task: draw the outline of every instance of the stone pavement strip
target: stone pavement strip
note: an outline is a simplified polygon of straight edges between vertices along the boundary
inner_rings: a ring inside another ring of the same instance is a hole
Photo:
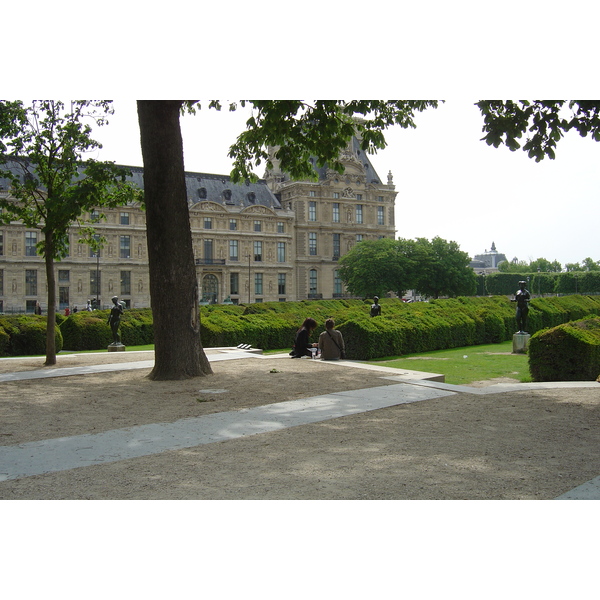
[[[520,384],[500,384],[484,388],[474,388],[391,375],[387,379],[402,382],[384,387],[341,392],[236,411],[211,414],[199,417],[184,419],[171,423],[159,423],[109,431],[26,443],[13,446],[0,446],[0,481],[10,480],[93,465],[112,462],[223,441],[341,417],[362,412],[462,393],[482,394],[528,389],[553,389],[559,387],[593,387],[599,385],[594,382],[563,382]],[[152,367],[152,360],[47,370],[29,371],[0,375],[0,382],[29,379]],[[600,476],[558,497],[565,500],[582,499],[600,499]],[[258,354],[233,351],[208,355],[210,362],[240,358],[263,358]],[[366,368],[370,366],[343,361],[340,365]]]

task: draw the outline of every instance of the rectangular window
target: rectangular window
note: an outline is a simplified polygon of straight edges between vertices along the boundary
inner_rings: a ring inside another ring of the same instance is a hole
[[[230,240],[229,243],[229,259],[233,261],[237,261],[239,260],[238,249],[238,240]]]
[[[338,203],[333,203],[333,211],[332,218],[333,222],[338,223],[340,222],[340,204]]]
[[[384,201],[384,197],[382,196],[378,196],[378,200],[379,202],[383,202]]]
[[[313,232],[312,232],[310,233],[309,234],[309,255],[316,256],[317,254],[317,234]]]
[[[0,255],[2,255],[4,254],[3,247],[3,232],[0,232]]]
[[[25,275],[25,296],[37,296],[37,270],[26,270]]]
[[[279,273],[278,276],[278,294],[281,295],[285,295],[286,293],[286,274],[284,273]]]
[[[58,282],[61,283],[68,283],[70,280],[70,271],[68,270],[58,270]]]
[[[120,271],[120,295],[131,295],[131,271]]]
[[[356,200],[360,202],[361,200],[362,202],[362,194],[356,194]]]
[[[238,295],[239,293],[239,273],[230,273],[230,294],[234,295]]]
[[[100,249],[96,250],[95,252],[90,244],[89,249],[89,256],[92,258],[96,258],[101,255]],[[100,241],[100,236],[97,234],[93,236],[96,241]]]
[[[339,258],[340,256],[341,238],[341,234],[337,233],[333,233],[333,257],[335,258]]]
[[[37,234],[36,232],[25,232],[25,256],[36,256]]]
[[[130,236],[120,236],[120,258],[130,258],[131,252],[131,240]]]
[[[312,296],[313,295],[317,294],[317,270],[312,268],[309,272],[309,292]]]
[[[356,237],[356,241],[359,242],[363,240],[363,235],[361,234],[357,234]]]
[[[277,245],[277,261],[281,263],[285,262],[286,260],[286,243],[284,242],[278,242]]]
[[[333,198],[335,199],[339,199],[340,197],[339,193],[338,192],[334,192],[333,194]]]
[[[101,272],[94,269],[90,271],[90,295],[95,296],[100,294]]]
[[[127,212],[120,212],[120,224],[123,225],[129,225],[130,223],[130,214]]]
[[[255,276],[255,295],[262,295],[263,293],[263,274],[261,273],[256,273]]]
[[[64,309],[69,306],[69,286],[59,286],[59,308]]]
[[[315,221],[317,220],[316,211],[316,202],[314,201],[310,201],[309,204],[309,211],[308,220],[311,221]]]
[[[384,207],[378,205],[377,210],[377,219],[378,225],[383,225],[385,224],[384,215]]]
[[[356,223],[358,224],[362,224],[363,222],[363,205],[359,204],[360,205],[356,205]]]
[[[341,279],[339,275],[339,271],[335,269],[334,274],[334,294],[339,295],[343,294],[342,293],[342,283]]]
[[[100,214],[98,210],[97,209],[93,209],[90,213],[90,220],[93,222],[98,222],[100,219]]]
[[[285,233],[285,223],[283,222],[277,222],[277,233]]]
[[[3,286],[3,280],[4,270],[2,269],[0,269],[0,296],[4,295]],[[2,312],[1,310],[0,312]]]
[[[204,240],[204,258],[207,263],[209,263],[213,258],[213,240],[207,240]]]
[[[260,220],[254,220],[254,231],[257,232],[261,232],[262,228],[262,224]]]
[[[255,241],[254,244],[254,261],[259,262],[263,261],[262,260],[262,242],[260,241]]]
[[[205,217],[204,220],[204,229],[208,230],[212,229],[212,218],[208,217]]]
[[[309,197],[314,197],[316,196],[316,192],[314,190],[310,190],[312,191],[309,191]]]
[[[229,228],[232,232],[233,231],[237,230],[237,220],[235,219],[230,219],[229,222]]]

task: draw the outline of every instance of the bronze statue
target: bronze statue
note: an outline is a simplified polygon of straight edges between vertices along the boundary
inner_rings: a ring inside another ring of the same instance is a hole
[[[118,297],[116,296],[112,298],[114,306],[111,308],[108,319],[108,324],[111,328],[113,336],[113,345],[121,345],[121,340],[118,332],[120,324],[120,320],[123,313],[123,308],[122,304],[118,301]]]
[[[519,289],[515,294],[515,298],[510,301],[517,303],[516,314],[516,318],[518,329],[517,333],[522,334],[526,333],[527,318],[529,310],[530,292],[525,287],[526,285],[526,281],[519,281]]]
[[[376,295],[373,299],[374,303],[371,306],[370,312],[370,316],[373,317],[381,315],[381,307],[378,303],[379,299]]]

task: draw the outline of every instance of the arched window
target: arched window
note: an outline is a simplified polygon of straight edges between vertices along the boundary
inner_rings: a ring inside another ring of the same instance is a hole
[[[202,301],[208,302],[212,304],[217,303],[219,295],[218,290],[219,286],[217,277],[212,274],[205,274],[202,280]]]

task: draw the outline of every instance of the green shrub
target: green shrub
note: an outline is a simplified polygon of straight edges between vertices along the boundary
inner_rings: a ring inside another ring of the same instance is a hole
[[[600,318],[588,318],[564,324],[535,333],[530,339],[528,349],[530,372],[534,381],[591,381],[596,379],[600,373]]]
[[[31,315],[17,315],[13,316],[4,316],[0,318],[0,356],[42,355],[46,353],[46,332],[47,322],[45,316]],[[55,327],[55,338],[56,352],[60,351],[64,345],[60,327]]]

